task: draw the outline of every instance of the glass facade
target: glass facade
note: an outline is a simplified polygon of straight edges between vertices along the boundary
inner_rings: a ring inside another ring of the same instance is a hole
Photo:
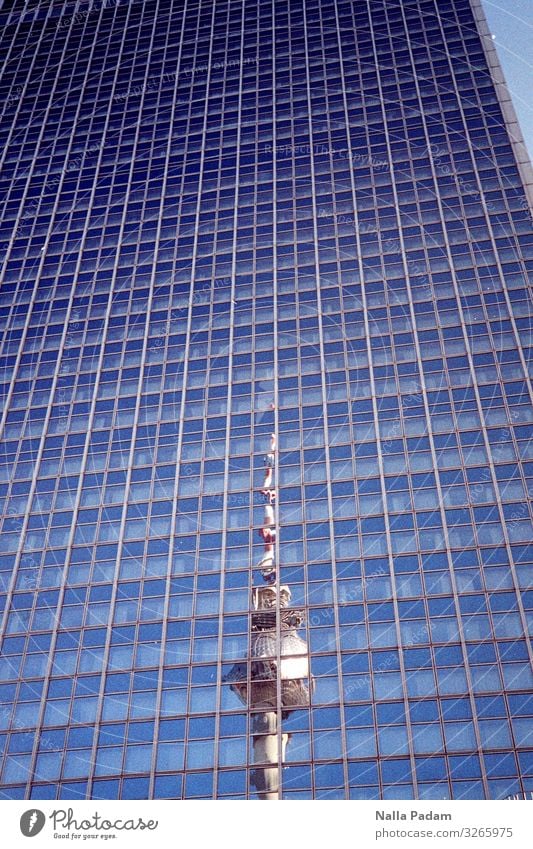
[[[312,703],[283,719],[283,732],[291,735],[282,772],[284,799],[496,799],[533,790],[531,523],[528,500],[533,412],[528,382],[533,233],[525,175],[492,72],[477,0],[95,0],[89,3],[0,2],[4,64],[0,80],[2,154],[0,248],[1,507],[0,796],[11,799],[255,798],[249,715],[226,676],[249,657],[251,592],[264,546],[258,534],[264,508],[257,495],[269,433],[278,434],[278,504],[280,572],[307,621],[300,632],[310,651]]]

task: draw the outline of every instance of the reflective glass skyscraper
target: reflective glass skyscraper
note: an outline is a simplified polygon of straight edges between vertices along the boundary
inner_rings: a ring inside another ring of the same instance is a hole
[[[527,501],[532,411],[527,372],[530,365],[531,173],[478,0],[95,0],[85,3],[3,0],[0,93],[2,151],[0,257],[1,502],[0,569],[3,611],[0,665],[2,798],[255,798],[249,710],[232,688],[231,670],[249,661],[251,589],[257,584],[263,504],[257,498],[271,432],[277,434],[279,570],[305,620],[298,634],[308,644],[311,668],[310,703],[282,718],[283,734],[291,734],[281,772],[283,798],[501,798],[533,791],[532,612],[531,520]]]

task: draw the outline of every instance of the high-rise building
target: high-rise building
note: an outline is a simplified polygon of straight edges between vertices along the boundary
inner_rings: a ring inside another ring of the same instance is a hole
[[[527,376],[531,327],[528,277],[533,266],[530,167],[478,0],[94,0],[86,2],[4,0],[0,5],[4,61],[0,79],[2,119],[0,353],[2,415],[0,576],[3,608],[0,666],[1,797],[18,799],[255,798],[262,752],[276,760],[283,799],[498,799],[533,791],[531,523],[527,498],[532,412]],[[271,669],[280,696],[281,617],[293,630],[300,676],[308,647],[311,670],[296,710],[256,697],[258,669]],[[277,625],[264,661],[258,588],[269,542],[277,546],[271,592]],[[264,533],[265,452],[276,434],[277,498]],[[291,615],[279,603],[289,587]],[[269,732],[257,743],[260,721]]]

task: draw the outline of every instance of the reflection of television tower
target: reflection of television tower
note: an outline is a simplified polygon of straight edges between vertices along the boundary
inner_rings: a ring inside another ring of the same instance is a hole
[[[265,584],[252,589],[251,640],[249,676],[245,664],[236,664],[227,676],[233,690],[250,709],[255,769],[253,779],[259,798],[263,800],[276,800],[280,798],[280,766],[283,761],[289,735],[281,732],[279,720],[290,712],[309,705],[307,645],[296,631],[304,620],[303,611],[289,608],[291,595],[289,587],[280,585],[279,580],[275,518],[276,500],[275,476],[276,472],[276,437],[273,433],[270,438],[270,449],[265,458],[265,471],[261,494],[265,501],[263,525],[259,532],[264,544],[264,552],[258,565]]]

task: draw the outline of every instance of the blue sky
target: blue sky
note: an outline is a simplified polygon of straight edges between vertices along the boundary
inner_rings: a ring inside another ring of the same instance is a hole
[[[533,161],[533,0],[482,0],[490,31],[495,36],[494,40],[524,136],[529,149],[530,157]]]

